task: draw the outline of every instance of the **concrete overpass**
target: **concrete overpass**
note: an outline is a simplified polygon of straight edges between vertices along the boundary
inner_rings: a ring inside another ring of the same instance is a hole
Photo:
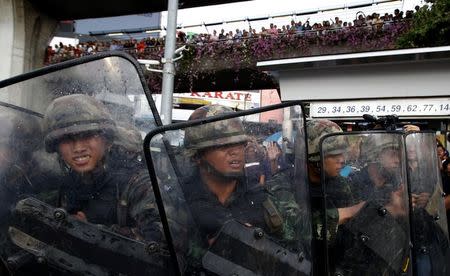
[[[167,9],[167,0],[150,0],[146,1],[132,0],[127,1],[119,0],[101,0],[95,1],[85,0],[71,1],[49,0],[0,0],[0,53],[2,62],[0,64],[0,80],[29,71],[42,66],[44,60],[45,48],[52,38],[59,21],[87,18],[92,18],[163,11]],[[179,0],[179,8],[185,8],[209,5],[222,4],[241,1],[243,0]]]
[[[0,79],[5,79],[9,77],[23,73],[42,66],[44,59],[45,48],[48,44],[57,26],[57,20],[46,15],[40,11],[33,7],[31,3],[25,0],[0,0],[0,32],[1,36],[0,43],[0,53],[2,62],[0,64]]]

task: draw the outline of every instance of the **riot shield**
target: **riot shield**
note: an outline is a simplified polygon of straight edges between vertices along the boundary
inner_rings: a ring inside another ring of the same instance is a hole
[[[168,274],[168,255],[148,174],[143,158],[142,135],[161,121],[153,115],[154,105],[150,98],[150,105],[146,104],[149,93],[137,63],[126,54],[106,53],[62,63],[0,82],[0,255],[6,270],[17,275],[62,275],[69,273],[88,275],[109,275],[119,273],[125,275]]]
[[[321,142],[321,181],[324,191],[326,214],[334,213],[338,215],[325,217],[326,221],[324,228],[327,232],[327,249],[330,272],[339,275],[398,275],[411,272],[410,257],[410,248],[408,190],[406,174],[406,160],[404,154],[404,142],[402,133],[385,133],[372,132],[368,133],[347,133],[332,134],[324,137]],[[361,141],[359,150],[353,149],[355,141]]]
[[[239,112],[234,112],[228,108],[215,105],[202,107],[195,111],[188,122],[175,124],[158,128],[147,135],[144,145],[147,161],[154,186],[155,194],[160,195],[160,213],[163,221],[168,227],[168,243],[172,245],[172,253],[178,260],[182,274],[203,273],[218,275],[309,275],[311,271],[311,223],[305,161],[306,157],[304,122],[301,108],[296,102]]]
[[[408,182],[410,186],[411,200],[411,224],[414,259],[414,270],[416,275],[449,275],[448,261],[449,259],[449,245],[446,212],[443,199],[443,192],[435,143],[435,133],[416,132],[407,134],[405,139],[406,143],[408,172]]]

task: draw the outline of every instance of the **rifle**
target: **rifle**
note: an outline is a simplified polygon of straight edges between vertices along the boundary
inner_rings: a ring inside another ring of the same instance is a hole
[[[12,223],[9,229],[11,240],[19,247],[38,258],[42,262],[46,262],[63,270],[90,275],[104,275],[111,272],[122,273],[128,275],[166,275],[168,271],[168,254],[157,241],[147,242],[140,242],[112,232],[105,227],[81,221],[68,215],[64,209],[53,207],[34,198],[27,198],[18,202],[15,208]]]
[[[309,275],[312,267],[311,262],[307,257],[304,251],[293,252],[279,245],[266,235],[262,229],[246,226],[234,220],[230,220],[229,222],[225,223],[216,239],[202,259],[203,266],[205,269],[218,275],[243,275],[247,276],[260,275]]]

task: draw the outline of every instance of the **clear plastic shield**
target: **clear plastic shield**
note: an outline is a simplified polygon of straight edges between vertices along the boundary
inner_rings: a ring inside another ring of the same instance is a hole
[[[311,271],[311,226],[308,188],[306,178],[306,154],[303,119],[300,106],[282,105],[273,110],[246,112],[246,116],[238,116],[234,112],[208,117],[206,121],[195,121],[162,128],[149,135],[149,155],[160,190],[173,244],[184,273],[202,272],[226,275],[309,275]]]
[[[412,239],[414,247],[414,268],[418,275],[449,275],[448,265],[449,255],[449,244],[448,237],[447,220],[443,197],[443,192],[435,143],[435,133],[411,133],[406,136],[406,142],[408,169],[408,180],[410,187],[412,208],[411,212],[412,234]]]
[[[164,239],[142,150],[143,137],[141,133],[157,122],[147,117],[148,125],[140,129],[137,105],[137,100],[145,99],[144,87],[136,65],[125,56],[112,56],[102,55],[47,68],[0,84],[0,96],[0,252],[2,263],[6,263],[9,271],[23,275],[61,275],[66,272],[88,275],[110,275],[117,272],[126,275],[142,275],[167,271],[167,253],[160,244]]]
[[[326,214],[335,214],[335,216],[326,215],[327,244],[329,264],[332,273],[340,273],[344,275],[397,275],[410,272],[410,246],[408,193],[406,173],[406,160],[404,156],[404,144],[402,135],[398,133],[374,133],[362,133],[338,134],[325,137],[321,142],[322,174],[322,184],[325,192]],[[359,151],[352,148],[357,141],[361,141]]]

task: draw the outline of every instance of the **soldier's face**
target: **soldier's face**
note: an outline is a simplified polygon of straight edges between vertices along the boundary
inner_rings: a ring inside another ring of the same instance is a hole
[[[440,160],[444,160],[445,158],[445,152],[443,148],[442,147],[438,147],[437,150],[438,158],[439,156]]]
[[[386,149],[381,152],[379,157],[381,165],[383,166],[383,168],[392,173],[397,171],[400,166],[400,158],[399,154],[400,154],[399,150],[395,149]]]
[[[344,155],[342,154],[339,154],[335,155],[329,155],[325,156],[324,161],[324,170],[327,175],[331,177],[337,177],[343,167],[344,163]]]
[[[241,143],[239,144],[229,145],[211,148],[206,150],[203,155],[203,159],[221,173],[226,174],[234,174],[242,172],[245,164],[244,151],[245,153],[245,144]]]
[[[75,171],[79,173],[86,173],[91,171],[96,168],[103,158],[109,146],[109,145],[104,137],[98,134],[91,134],[93,135],[75,137],[72,139],[68,138],[61,141],[59,145],[59,151],[60,155],[67,165],[71,167]]]

